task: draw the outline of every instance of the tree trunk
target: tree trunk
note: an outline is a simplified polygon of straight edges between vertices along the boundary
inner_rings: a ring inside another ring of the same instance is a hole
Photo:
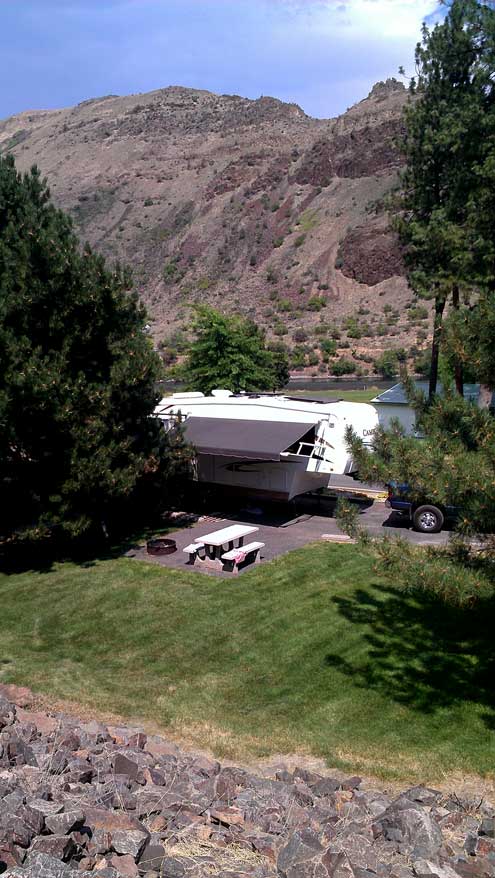
[[[443,314],[445,306],[445,295],[441,294],[436,296],[435,301],[435,314],[433,334],[432,345],[431,367],[429,385],[429,400],[436,394],[438,379],[438,371],[440,343],[442,330]]]
[[[454,370],[455,376],[455,385],[456,391],[459,395],[463,396],[464,387],[462,362],[458,356],[456,356]],[[452,291],[452,299],[453,309],[457,311],[459,310],[459,289],[456,283]]]

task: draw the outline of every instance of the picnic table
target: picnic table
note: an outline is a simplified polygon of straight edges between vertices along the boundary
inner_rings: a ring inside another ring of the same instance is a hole
[[[236,567],[234,556],[237,552],[241,552],[244,545],[244,538],[258,531],[258,527],[246,525],[233,525],[196,538],[193,542],[182,551],[188,553],[191,563],[205,566],[214,569],[224,569],[224,561],[234,562],[232,566]],[[248,552],[258,550],[265,544],[258,543],[245,546]]]
[[[259,527],[244,525],[233,525],[197,538],[193,541],[202,543],[213,550],[213,557],[221,557],[223,546],[227,545],[229,551],[234,548],[234,542],[238,541],[238,547],[242,546],[245,537],[259,530]]]

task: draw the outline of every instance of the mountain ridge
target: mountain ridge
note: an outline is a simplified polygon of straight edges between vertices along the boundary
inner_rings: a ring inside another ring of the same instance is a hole
[[[395,335],[397,346],[411,347],[428,326],[404,316],[412,298],[405,277],[400,248],[383,209],[383,197],[397,181],[402,159],[397,145],[407,91],[394,79],[374,85],[368,96],[335,119],[312,119],[297,105],[264,95],[256,100],[173,85],[144,94],[91,98],[67,109],[23,111],[0,122],[0,152],[12,152],[21,171],[36,163],[48,180],[55,203],[71,214],[78,234],[109,259],[125,261],[133,267],[137,291],[149,310],[153,336],[158,342],[177,329],[188,329],[190,306],[199,301],[247,315],[266,327],[268,334],[294,345],[294,334],[311,336],[322,321],[339,328],[343,348],[352,347],[357,362],[391,347],[389,335]],[[366,334],[348,334],[347,322],[361,322]],[[382,308],[393,305],[394,318]]]

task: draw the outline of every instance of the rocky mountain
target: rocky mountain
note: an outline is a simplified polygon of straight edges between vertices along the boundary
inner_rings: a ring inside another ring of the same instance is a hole
[[[48,179],[55,202],[72,214],[78,233],[108,258],[121,260],[132,266],[137,287],[151,314],[153,336],[159,341],[190,324],[189,306],[199,301],[250,315],[291,346],[316,338],[315,327],[333,329],[341,352],[366,362],[384,349],[422,343],[428,331],[429,316],[411,300],[397,239],[389,229],[382,198],[396,181],[401,159],[396,143],[407,92],[395,79],[375,85],[369,96],[336,119],[322,120],[309,117],[298,106],[264,96],[256,100],[177,87],[127,97],[105,96],[62,110],[24,112],[0,122],[0,151],[12,151],[21,170],[36,163]],[[315,365],[308,352],[317,347],[306,344],[300,353],[301,365]]]

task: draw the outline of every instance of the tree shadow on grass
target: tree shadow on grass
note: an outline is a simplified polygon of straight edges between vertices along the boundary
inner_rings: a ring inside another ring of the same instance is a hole
[[[354,625],[362,627],[368,650],[367,659],[353,663],[336,654],[328,654],[325,658],[326,664],[351,677],[354,684],[379,692],[422,713],[434,713],[438,708],[452,707],[467,702],[478,703],[486,709],[483,718],[488,728],[495,729],[495,601],[485,602],[473,609],[455,608],[430,595],[401,593],[383,585],[374,587],[374,593],[359,588],[350,596],[332,598],[340,614]]]
[[[68,561],[84,568],[94,567],[99,561],[114,560],[123,556],[130,550],[139,548],[142,543],[153,536],[165,536],[173,531],[173,528],[164,526],[163,522],[159,521],[153,525],[145,525],[131,533],[113,538],[105,538],[101,531],[79,540],[50,539],[35,541],[20,541],[4,548],[0,547],[0,573],[11,574],[18,574],[29,572],[42,574],[49,573],[56,563]]]

